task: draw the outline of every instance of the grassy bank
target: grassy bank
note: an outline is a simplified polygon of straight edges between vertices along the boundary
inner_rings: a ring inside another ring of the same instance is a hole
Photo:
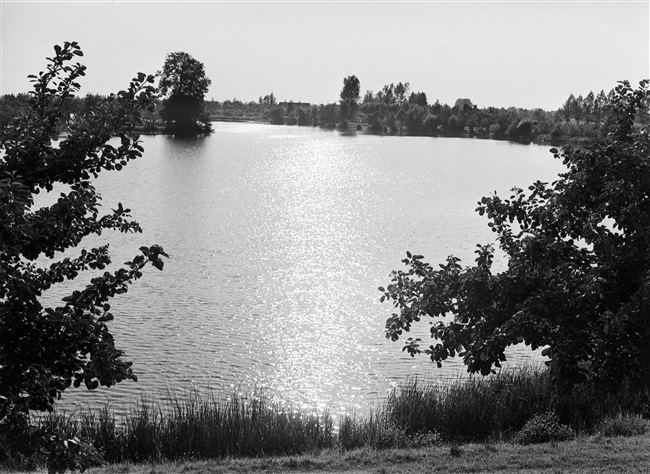
[[[648,422],[633,413],[642,410],[640,395],[621,390],[618,394],[605,396],[588,389],[558,397],[553,395],[548,375],[544,370],[520,369],[503,372],[493,377],[461,379],[447,384],[422,384],[414,380],[392,393],[380,407],[367,414],[346,416],[336,420],[327,413],[297,411],[272,401],[263,395],[222,397],[215,395],[207,397],[196,394],[161,405],[146,401],[139,404],[123,419],[117,420],[107,407],[100,411],[82,412],[66,416],[54,414],[41,419],[42,428],[89,441],[108,463],[153,463],[211,459],[256,458],[267,456],[303,456],[307,453],[337,452],[341,456],[360,450],[420,449],[447,446],[451,453],[457,445],[471,443],[494,443],[511,440],[522,444],[571,438],[575,435],[638,435],[648,431]],[[26,468],[39,466],[45,459],[31,458],[6,463],[6,468]]]
[[[530,445],[522,445],[507,443],[472,443],[463,445],[453,450],[449,445],[437,445],[425,448],[375,450],[366,448],[347,451],[332,449],[302,455],[246,458],[223,458],[211,460],[186,460],[159,463],[155,462],[141,464],[121,463],[88,470],[88,474],[198,474],[255,473],[346,473],[350,474],[371,473],[383,474],[396,473],[496,473],[500,474],[537,473],[591,474],[596,473],[650,473],[650,435],[627,437],[607,437],[596,435],[559,443],[546,443]],[[36,473],[45,474],[46,470],[40,469]]]

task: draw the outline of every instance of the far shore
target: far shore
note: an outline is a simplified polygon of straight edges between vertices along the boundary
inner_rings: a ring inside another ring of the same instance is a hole
[[[399,133],[387,132],[377,132],[369,130],[368,125],[354,123],[344,132],[349,133],[358,133],[371,135],[392,136],[429,136],[434,138],[441,137],[480,139],[503,141],[513,141],[503,138],[497,138],[490,136],[470,136],[466,134],[448,134],[426,135],[411,135]],[[541,145],[556,146],[564,146],[568,145],[579,146],[584,146],[594,141],[587,137],[572,137],[567,139],[553,140],[549,135],[539,135],[529,142],[522,142]],[[241,123],[261,124],[270,125],[270,121],[264,121],[250,117],[212,116],[210,122]],[[170,135],[165,132],[165,127],[161,125],[142,127],[136,128],[136,132],[142,135]],[[343,131],[337,127],[327,128],[319,127],[324,130],[334,130]],[[297,125],[292,125],[284,124],[284,126],[295,127],[300,127]],[[315,126],[306,126],[303,128],[315,128]],[[356,128],[358,124],[360,129]],[[521,142],[512,142],[515,143],[523,143]]]

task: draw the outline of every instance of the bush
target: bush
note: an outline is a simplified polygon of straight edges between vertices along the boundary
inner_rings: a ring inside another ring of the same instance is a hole
[[[552,441],[562,441],[573,437],[573,432],[571,428],[566,425],[561,425],[556,415],[551,412],[548,412],[536,415],[528,421],[515,437],[516,442],[522,444],[542,443]]]

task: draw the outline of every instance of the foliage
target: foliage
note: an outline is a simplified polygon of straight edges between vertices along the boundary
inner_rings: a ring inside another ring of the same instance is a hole
[[[169,132],[178,135],[194,135],[209,132],[211,128],[208,119],[203,112],[203,101],[211,82],[205,73],[203,64],[185,52],[175,52],[167,55],[163,68],[159,73],[160,78],[159,85],[161,95],[165,96],[161,115],[167,124]]]
[[[516,434],[515,441],[521,444],[526,444],[541,443],[553,441],[563,441],[572,438],[574,434],[570,427],[560,424],[556,415],[551,412],[547,412],[536,415],[528,421],[522,429]]]
[[[108,230],[140,232],[139,224],[129,219],[129,211],[120,203],[110,213],[100,214],[100,198],[91,182],[102,170],[119,170],[131,160],[141,156],[143,149],[128,133],[139,121],[141,112],[155,98],[154,77],[139,73],[127,89],[100,101],[88,114],[70,123],[69,134],[56,144],[60,122],[66,119],[66,103],[80,87],[76,81],[85,74],[85,65],[69,65],[72,59],[83,54],[77,43],[66,42],[63,47],[57,45],[46,71],[30,77],[33,84],[30,111],[5,128],[0,163],[0,442],[0,457],[17,452],[29,454],[38,449],[49,451],[52,468],[56,471],[63,465],[73,466],[80,457],[94,457],[83,443],[40,430],[30,425],[30,410],[51,411],[55,402],[68,387],[84,385],[89,389],[113,385],[125,379],[136,379],[129,362],[122,359],[123,353],[116,348],[106,323],[113,319],[108,299],[127,291],[129,284],[141,277],[143,267],[149,262],[162,270],[164,251],[158,246],[140,248],[143,252],[114,273],[98,273],[111,263],[107,245],[80,252],[76,257],[66,257],[43,267],[38,265],[47,259],[54,260],[57,253],[76,247],[86,236]],[[62,307],[42,307],[42,294],[58,283],[75,279],[83,270],[94,270],[96,275],[84,289],[74,291],[62,300]],[[34,197],[42,191],[52,192],[55,188],[61,195],[52,206],[37,208]],[[114,137],[118,138],[117,144],[108,141]]]
[[[506,360],[505,348],[520,343],[530,345],[532,349],[542,348],[559,388],[590,381],[604,389],[618,389],[623,383],[642,388],[650,386],[650,144],[647,129],[635,126],[635,117],[648,108],[648,80],[635,90],[626,82],[618,84],[613,104],[615,119],[610,133],[586,149],[550,150],[568,169],[552,184],[537,182],[530,186],[528,195],[516,187],[508,200],[496,195],[482,198],[477,211],[486,216],[508,261],[507,271],[492,273],[493,251],[492,245],[478,247],[475,267],[462,268],[459,258],[451,256],[437,270],[423,261],[423,256],[407,253],[407,271],[392,272],[392,283],[383,292],[382,301],[389,300],[400,310],[386,321],[386,336],[395,341],[425,316],[437,318],[432,324],[431,336],[439,342],[421,349],[419,339],[408,338],[403,349],[413,356],[424,352],[440,366],[448,357],[461,356],[470,373],[489,374]]]

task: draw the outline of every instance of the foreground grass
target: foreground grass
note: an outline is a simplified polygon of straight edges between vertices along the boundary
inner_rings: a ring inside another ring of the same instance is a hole
[[[88,474],[169,474],[176,473],[197,474],[246,473],[353,473],[498,473],[502,474],[529,473],[650,473],[650,435],[629,437],[605,437],[601,436],[581,437],[571,441],[530,445],[521,445],[506,443],[474,443],[459,445],[438,445],[426,448],[377,450],[368,448],[347,451],[335,449],[324,450],[320,453],[289,456],[242,458],[227,458],[214,460],[137,464],[122,463],[88,470]]]

